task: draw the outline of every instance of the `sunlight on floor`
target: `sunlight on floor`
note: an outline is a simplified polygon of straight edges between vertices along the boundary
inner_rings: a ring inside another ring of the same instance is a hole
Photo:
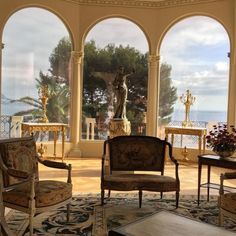
[[[72,174],[73,192],[74,194],[81,193],[99,193],[100,189],[101,159],[83,158],[79,159],[66,159],[65,162],[72,164]],[[197,164],[193,163],[181,162],[179,168],[179,173],[181,188],[180,194],[190,194],[197,195],[198,171]],[[66,171],[49,168],[40,165],[39,167],[40,179],[47,179],[66,180]],[[212,167],[211,176],[211,183],[219,183],[220,174],[225,172],[229,172],[232,170]],[[166,163],[165,174],[172,176],[175,174],[174,167],[171,163]],[[206,181],[206,177],[207,171],[205,166],[203,166],[202,175],[202,183]],[[236,181],[225,181],[225,185],[232,186],[236,186]],[[210,194],[218,195],[218,190],[211,189]],[[201,194],[206,194],[206,189],[201,188]],[[55,161],[60,161],[59,159]]]

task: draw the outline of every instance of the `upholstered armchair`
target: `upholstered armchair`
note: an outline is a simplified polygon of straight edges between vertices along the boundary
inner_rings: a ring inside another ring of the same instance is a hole
[[[236,179],[236,172],[230,172],[232,173],[227,173],[221,174],[220,179],[220,195],[218,200],[219,210],[219,224],[220,226],[223,224],[225,216],[228,217],[236,222],[236,193],[230,192],[225,193],[224,190],[224,180],[231,179]]]
[[[127,191],[138,190],[139,194],[139,207],[141,207],[142,201],[142,190],[160,192],[162,198],[162,193],[165,192],[176,191],[176,207],[178,207],[180,184],[178,173],[178,162],[172,155],[172,148],[171,144],[164,140],[162,140],[156,137],[144,136],[119,136],[114,138],[106,140],[104,143],[104,148],[102,160],[101,185],[101,204],[104,205],[104,196],[105,190]],[[165,158],[168,147],[168,156],[175,166],[175,172],[172,177],[164,175]]]
[[[26,137],[22,138],[19,138],[0,140],[0,179],[1,177],[0,186],[1,191],[0,202],[0,216],[2,232],[7,235],[13,235],[7,226],[4,216],[4,211],[5,207],[18,210],[29,214],[29,234],[33,236],[33,219],[36,214],[66,205],[67,205],[67,219],[69,222],[69,217],[70,203],[72,196],[71,171],[71,166],[64,163],[46,160],[42,160],[38,157],[36,149],[36,144],[33,137]],[[68,171],[67,182],[52,180],[39,181],[38,162],[48,167],[63,169]]]

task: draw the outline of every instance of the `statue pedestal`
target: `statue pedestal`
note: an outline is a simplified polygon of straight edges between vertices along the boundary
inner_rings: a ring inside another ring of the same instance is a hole
[[[130,121],[127,120],[129,119],[122,119],[114,118],[116,119],[112,119],[109,124],[109,130],[110,134],[109,137],[112,138],[116,137],[117,136],[121,136],[130,135],[131,131],[131,125]],[[118,174],[132,174],[135,172],[133,171],[113,171],[114,176],[115,175]]]
[[[112,119],[109,124],[109,128],[110,136],[109,134],[110,138],[112,138],[118,136],[126,135],[130,135],[131,131],[131,125],[130,121],[127,120],[129,119]]]

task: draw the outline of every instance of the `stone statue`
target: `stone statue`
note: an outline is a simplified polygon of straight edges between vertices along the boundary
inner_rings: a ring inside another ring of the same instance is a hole
[[[127,77],[134,73],[134,69],[132,72],[133,73],[125,74],[124,72],[124,68],[123,66],[119,66],[115,78],[113,82],[113,89],[115,94],[116,100],[115,113],[113,118],[116,119],[127,119],[126,116],[126,105],[128,90],[126,83],[126,81]]]

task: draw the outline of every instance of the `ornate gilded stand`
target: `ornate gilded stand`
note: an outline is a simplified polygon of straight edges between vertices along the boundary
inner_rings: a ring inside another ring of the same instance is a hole
[[[182,123],[182,126],[185,127],[191,127],[193,126],[191,121],[190,120],[189,116],[190,114],[190,110],[191,104],[192,106],[195,101],[195,96],[194,98],[189,90],[187,90],[186,93],[186,95],[182,94],[180,97],[180,101],[185,105],[185,119]]]
[[[48,119],[46,113],[46,107],[49,96],[48,85],[44,84],[38,91],[39,98],[41,101],[42,105],[42,109],[43,115],[41,119],[40,118],[40,122],[46,123],[47,121],[48,123]]]
[[[56,150],[56,146],[58,137],[59,135],[58,134],[60,131],[62,136],[61,149],[61,153],[62,161],[64,161],[64,151],[65,133],[66,129],[68,126],[67,124],[59,123],[22,123],[21,126],[22,136],[34,134],[34,132],[46,131],[50,131],[54,132],[54,151],[53,155],[55,159],[57,157]],[[40,146],[39,150],[40,155],[43,155],[45,151],[46,146]]]

